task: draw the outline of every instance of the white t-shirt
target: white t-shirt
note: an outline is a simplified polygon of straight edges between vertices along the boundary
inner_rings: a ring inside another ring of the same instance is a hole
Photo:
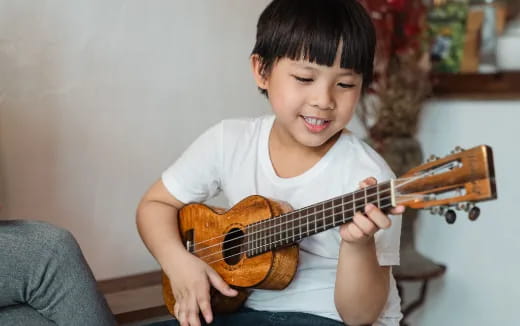
[[[359,182],[368,177],[374,177],[380,182],[389,180],[394,175],[381,157],[367,145],[349,132],[343,132],[341,136],[320,161],[304,173],[293,178],[280,178],[275,172],[269,157],[268,138],[275,117],[271,115],[252,119],[225,120],[213,126],[200,136],[162,176],[162,181],[170,193],[183,203],[203,202],[223,191],[231,207],[246,197],[255,194],[289,203],[295,210],[359,189]],[[299,263],[296,275],[288,287],[282,290],[253,290],[245,305],[255,310],[306,312],[342,321],[334,304],[334,290],[339,250],[341,239],[337,227],[301,240]],[[391,216],[392,225],[389,229],[378,231],[375,235],[377,257],[380,265],[399,265],[399,246],[401,223],[401,216]],[[389,296],[385,307],[376,325],[398,325],[401,317],[400,302],[395,282],[391,276]]]

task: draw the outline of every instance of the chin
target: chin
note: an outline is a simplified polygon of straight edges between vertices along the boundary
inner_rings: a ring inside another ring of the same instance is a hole
[[[318,148],[326,144],[327,142],[332,136],[327,138],[321,137],[305,137],[304,139],[300,139],[299,142],[301,144],[307,147],[316,148]]]

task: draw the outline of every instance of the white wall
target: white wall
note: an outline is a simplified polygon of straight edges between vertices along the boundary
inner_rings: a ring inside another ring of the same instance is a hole
[[[146,189],[195,137],[212,124],[225,117],[252,116],[269,111],[267,102],[257,91],[249,70],[248,57],[254,43],[256,18],[268,1],[221,0],[217,1],[153,1],[105,0],[65,1],[0,0],[0,143],[3,216],[46,220],[67,228],[77,237],[97,278],[103,279],[155,269],[157,266],[142,244],[135,229],[134,212],[139,199]]]
[[[469,221],[466,213],[460,212],[455,224],[448,226],[440,216],[422,212],[416,226],[416,243],[419,251],[434,260],[447,265],[447,272],[442,278],[432,281],[424,306],[414,313],[410,319],[412,325],[430,326],[445,325],[518,325],[517,305],[520,301],[520,287],[517,283],[520,267],[517,256],[520,250],[520,222],[518,210],[515,205],[520,201],[520,196],[516,187],[520,181],[518,168],[520,164],[519,140],[516,134],[519,130],[520,112],[520,101],[433,101],[426,106],[421,117],[421,127],[418,137],[422,143],[425,154],[446,155],[456,145],[468,148],[481,144],[488,144],[493,148],[494,154],[498,200],[480,204],[481,216],[476,222]],[[413,298],[413,289],[407,293]]]
[[[4,217],[32,218],[45,220],[67,228],[76,236],[97,278],[104,279],[156,269],[157,266],[140,241],[134,226],[134,210],[142,193],[199,133],[217,120],[228,117],[258,115],[269,110],[265,100],[258,94],[249,71],[248,58],[254,39],[256,19],[268,1],[221,0],[215,1],[190,0],[160,1],[114,0],[64,1],[0,0],[0,194]],[[476,222],[469,222],[461,216],[455,226],[446,225],[441,218],[425,214],[417,224],[417,248],[428,256],[448,266],[447,275],[432,283],[425,306],[412,316],[415,325],[476,325],[515,324],[513,305],[520,301],[520,289],[515,283],[520,267],[514,260],[520,248],[515,236],[520,233],[514,201],[520,199],[514,187],[519,178],[516,169],[520,164],[515,136],[520,118],[520,102],[432,102],[424,111],[419,137],[426,153],[444,154],[457,144],[467,147],[482,143],[494,146],[499,200],[481,205],[482,217]],[[350,127],[361,133],[359,123]]]

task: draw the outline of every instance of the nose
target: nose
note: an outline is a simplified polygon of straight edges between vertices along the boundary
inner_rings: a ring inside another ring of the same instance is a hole
[[[335,108],[334,99],[331,88],[326,85],[316,85],[311,94],[310,103],[313,107],[323,110],[332,110]]]

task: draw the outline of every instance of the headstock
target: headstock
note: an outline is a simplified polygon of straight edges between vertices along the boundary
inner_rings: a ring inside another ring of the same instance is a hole
[[[486,145],[482,145],[466,150],[458,147],[449,155],[443,158],[431,157],[428,162],[412,169],[402,176],[394,181],[395,203],[416,209],[430,208],[431,212],[435,214],[445,215],[447,223],[454,223],[456,216],[454,209],[467,211],[471,220],[477,219],[481,211],[474,203],[489,200],[497,199],[492,149]]]

